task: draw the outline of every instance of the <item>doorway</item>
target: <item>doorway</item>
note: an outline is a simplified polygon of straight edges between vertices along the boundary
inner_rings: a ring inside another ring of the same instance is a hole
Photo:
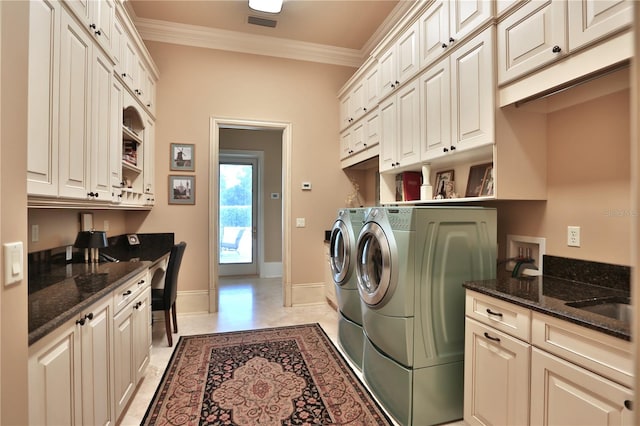
[[[261,185],[262,159],[262,152],[248,151],[221,151],[219,157],[219,201],[218,205],[219,219],[219,252],[218,256],[219,270],[219,276],[242,275],[258,275],[258,259],[261,254],[258,249],[258,236],[263,234],[258,212],[262,211],[262,193],[259,189]]]
[[[219,300],[218,293],[218,279],[220,272],[219,258],[220,244],[219,184],[220,168],[220,136],[221,132],[229,129],[278,131],[281,145],[281,182],[278,192],[282,196],[276,201],[281,203],[281,214],[279,215],[281,243],[278,249],[281,253],[279,273],[282,278],[282,290],[283,306],[287,307],[292,305],[291,270],[290,260],[291,246],[290,224],[291,220],[291,204],[290,200],[291,184],[289,173],[291,169],[292,123],[218,118],[210,117],[209,204],[209,312],[217,312]],[[260,238],[260,232],[258,232],[257,241],[260,245],[257,249],[257,253],[264,253],[264,238]],[[258,272],[261,272],[261,263],[258,257]],[[268,199],[273,200],[273,192]]]

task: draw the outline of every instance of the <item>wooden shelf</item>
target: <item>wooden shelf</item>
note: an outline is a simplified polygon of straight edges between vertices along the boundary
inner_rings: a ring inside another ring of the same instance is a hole
[[[138,173],[142,173],[142,169],[138,167],[138,166],[125,160],[122,160],[122,165],[124,170],[125,169]]]
[[[130,129],[123,125],[122,130],[123,134],[125,137],[125,139],[129,139],[134,141],[138,143],[138,144],[142,144],[142,140],[140,136],[135,133]]]

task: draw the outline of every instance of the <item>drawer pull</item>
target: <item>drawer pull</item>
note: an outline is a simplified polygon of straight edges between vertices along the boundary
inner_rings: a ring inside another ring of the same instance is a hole
[[[129,296],[132,292],[131,290],[127,290],[126,292],[121,295],[124,297]]]
[[[500,338],[490,336],[487,332],[484,332],[484,337],[488,339],[496,342],[500,342]]]
[[[493,312],[491,309],[487,308],[486,311],[489,315],[493,315],[495,316],[502,317],[503,315],[502,313],[498,312]]]
[[[145,280],[143,279],[141,280],[136,284],[141,285],[145,283]]]

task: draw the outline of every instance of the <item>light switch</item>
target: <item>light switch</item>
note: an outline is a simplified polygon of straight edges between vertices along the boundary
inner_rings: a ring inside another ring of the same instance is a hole
[[[305,227],[306,226],[306,222],[305,218],[296,218],[296,227],[301,228]]]
[[[23,242],[14,242],[12,243],[7,243],[3,244],[4,254],[5,286],[22,281],[23,279]]]

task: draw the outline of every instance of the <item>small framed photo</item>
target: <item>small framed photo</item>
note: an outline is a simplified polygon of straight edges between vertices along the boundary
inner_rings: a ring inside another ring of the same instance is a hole
[[[171,143],[171,161],[170,170],[177,171],[195,171],[195,144],[187,144]]]
[[[486,170],[480,195],[483,196],[494,196],[494,184],[493,167],[492,165],[486,169]]]
[[[174,204],[195,205],[195,176],[169,175],[169,204]]]
[[[447,170],[445,171],[441,171],[436,173],[435,184],[433,190],[433,198],[436,199],[440,195],[442,199],[446,193],[447,185],[446,185],[448,181],[454,182],[454,170]]]
[[[479,165],[471,166],[469,173],[468,181],[465,196],[468,197],[477,197],[483,195],[493,195],[493,179],[491,179],[490,189],[492,194],[485,193],[489,191],[489,187],[485,187],[485,177],[489,175],[492,176],[493,163],[486,163]]]

